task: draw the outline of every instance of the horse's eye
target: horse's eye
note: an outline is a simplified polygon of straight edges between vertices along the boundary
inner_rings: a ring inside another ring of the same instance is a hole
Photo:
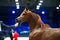
[[[22,14],[25,15],[27,14]]]

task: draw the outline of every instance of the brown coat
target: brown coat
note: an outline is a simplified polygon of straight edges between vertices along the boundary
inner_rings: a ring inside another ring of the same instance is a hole
[[[38,14],[34,13],[29,10],[28,11],[25,7],[25,9],[21,14],[18,18],[17,16],[17,21],[21,23],[25,21],[29,22],[30,27],[30,31],[29,40],[60,40],[60,28],[49,28],[51,27],[47,24],[43,23],[43,21],[42,21],[40,16]]]

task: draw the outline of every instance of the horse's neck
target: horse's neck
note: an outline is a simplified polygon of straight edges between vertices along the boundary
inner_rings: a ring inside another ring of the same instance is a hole
[[[29,23],[30,25],[30,29],[31,33],[32,31],[40,26],[40,28],[42,23],[39,21],[37,24],[37,22],[39,18],[36,14],[32,13],[32,17],[31,15]],[[39,23],[39,24],[38,25],[38,23]]]
[[[49,25],[44,23],[39,15],[38,14],[39,20],[38,18],[37,24],[43,29],[51,27]]]
[[[32,32],[35,28],[37,25],[35,21],[33,20],[32,20],[29,22],[30,26],[30,32]]]
[[[33,17],[32,19],[32,16],[29,22],[30,26],[30,31],[33,31],[37,26],[43,28],[43,29],[47,28],[49,26],[46,27],[46,24],[42,23],[44,22],[42,21],[40,15],[39,18],[36,14],[32,13]]]

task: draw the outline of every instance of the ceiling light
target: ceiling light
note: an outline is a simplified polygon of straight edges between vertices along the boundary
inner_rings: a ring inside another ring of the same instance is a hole
[[[38,6],[36,9],[39,10]]]
[[[18,2],[18,0],[15,0],[15,2]]]
[[[59,9],[59,7],[56,7],[56,9]]]
[[[16,4],[17,5],[19,5],[18,1]]]
[[[43,12],[42,10],[42,14],[45,14],[44,10]]]
[[[16,11],[12,11],[13,15],[15,12]]]
[[[60,8],[60,5],[59,6]]]
[[[41,3],[43,3],[43,0],[38,1]]]
[[[16,5],[16,8],[19,9],[20,7],[20,5]]]
[[[40,7],[40,5],[37,5],[37,7]]]
[[[42,5],[42,3],[38,3],[38,5]]]

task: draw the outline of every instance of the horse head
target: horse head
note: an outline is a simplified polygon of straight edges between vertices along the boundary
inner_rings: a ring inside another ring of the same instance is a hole
[[[45,27],[46,29],[46,25],[48,28],[47,24],[44,24],[41,18],[38,14],[34,13],[26,8],[25,8],[23,12],[22,11],[21,15],[16,18],[17,25],[16,23],[17,27],[19,23],[21,26],[21,23],[25,22],[25,21],[29,23],[30,27],[31,31],[32,30],[35,28],[39,28],[39,27],[43,28]],[[37,27],[37,26],[38,26],[38,27]]]
[[[35,28],[35,27],[37,24],[38,19],[39,19],[38,15],[32,12],[26,8],[25,8],[23,12],[22,11],[21,15],[16,18],[17,26],[20,22],[20,26],[21,24],[22,23],[26,21],[29,23],[31,29]]]
[[[29,21],[30,16],[30,12],[26,7],[23,12],[22,11],[21,15],[16,18],[16,22],[18,23],[22,23],[26,21]]]

